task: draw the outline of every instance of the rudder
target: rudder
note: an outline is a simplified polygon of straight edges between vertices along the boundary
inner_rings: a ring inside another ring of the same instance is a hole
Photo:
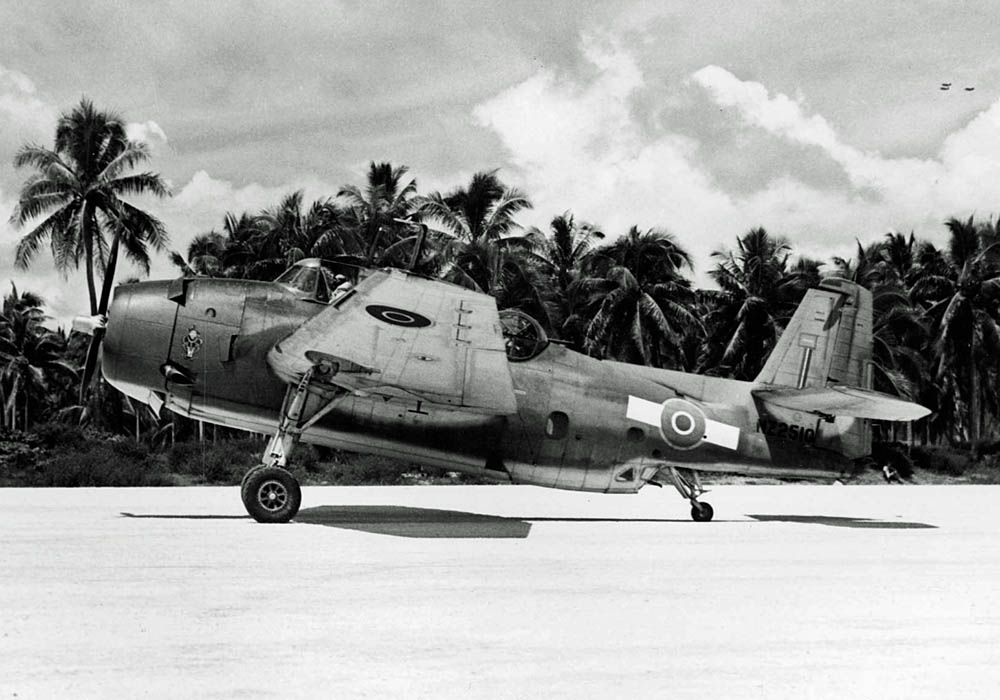
[[[872,385],[872,296],[870,291],[857,284],[841,278],[829,278],[822,281],[818,288],[808,290],[755,382],[799,388],[818,386],[848,385],[869,389]]]

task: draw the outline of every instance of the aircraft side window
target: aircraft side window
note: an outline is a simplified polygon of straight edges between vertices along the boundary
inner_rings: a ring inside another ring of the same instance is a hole
[[[303,268],[297,277],[294,285],[297,289],[308,294],[313,294],[317,283],[317,279],[319,275],[318,271],[314,268]]]
[[[566,413],[559,411],[555,411],[549,414],[546,424],[545,431],[546,436],[551,439],[562,439],[567,436],[569,429],[569,418]]]

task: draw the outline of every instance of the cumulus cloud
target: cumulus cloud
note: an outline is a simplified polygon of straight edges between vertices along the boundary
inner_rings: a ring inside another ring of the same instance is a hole
[[[26,74],[0,66],[0,123],[5,131],[34,138],[51,133],[54,128],[58,115],[57,110],[37,95],[34,83]]]
[[[256,213],[265,208],[276,206],[282,198],[294,191],[303,190],[306,207],[314,200],[328,197],[339,188],[313,177],[303,177],[284,185],[271,187],[254,183],[238,186],[230,181],[213,177],[206,170],[196,171],[189,181],[175,189],[173,198],[144,202],[145,208],[163,221],[170,236],[170,248],[184,253],[195,236],[212,230],[221,231],[226,213],[231,212],[238,215],[244,212]],[[151,267],[151,278],[168,277],[177,274],[165,256],[156,256]]]
[[[707,66],[692,74],[692,80],[705,89],[719,106],[734,107],[745,122],[790,141],[817,148],[817,157],[828,157],[840,166],[857,193],[874,192],[884,213],[916,223],[934,219],[940,220],[959,211],[990,208],[996,205],[995,183],[1000,175],[1000,100],[960,130],[945,138],[936,158],[886,158],[875,152],[865,152],[843,142],[833,127],[821,115],[808,115],[799,101],[782,94],[771,95],[762,84],[742,80],[719,66]]]
[[[845,176],[842,182],[826,185],[809,184],[794,174],[809,164],[791,161],[778,172],[753,171],[754,183],[747,191],[733,191],[711,172],[697,126],[671,111],[669,95],[661,101],[662,86],[650,87],[632,57],[613,42],[592,37],[583,39],[582,52],[593,69],[588,79],[572,79],[544,70],[478,106],[474,116],[500,136],[536,204],[535,216],[547,216],[571,207],[578,216],[597,222],[614,238],[631,226],[668,228],[694,256],[701,274],[710,267],[710,251],[734,246],[735,238],[756,225],[792,239],[798,253],[823,259],[852,253],[855,237],[866,239],[892,228],[914,229],[922,236],[943,235],[941,223],[946,217],[996,207],[995,184],[1000,176],[1000,101],[947,138],[934,158],[889,158],[847,144],[827,118],[809,112],[802,99],[771,93],[763,84],[741,80],[724,68],[707,65],[670,90],[701,90],[723,111],[709,109],[695,119],[719,119],[744,127],[741,139],[777,138],[816,164],[831,164]],[[654,115],[641,112],[641,105],[659,102],[661,110]]]
[[[633,58],[613,42],[597,37],[587,37],[582,42],[583,54],[593,69],[589,82],[572,81],[545,70],[476,107],[475,116],[483,124],[498,132],[535,203],[534,213],[521,218],[544,228],[548,222],[544,219],[571,207],[578,218],[598,223],[612,238],[623,233],[633,224],[643,229],[666,225],[683,239],[683,244],[700,257],[706,259],[714,244],[705,238],[687,234],[720,224],[735,212],[733,199],[714,185],[710,174],[697,166],[698,143],[689,137],[663,130],[650,140],[641,127],[639,116],[634,113],[634,94],[646,88],[644,79]]]
[[[166,143],[168,140],[167,136],[163,129],[155,121],[149,120],[142,123],[131,122],[126,125],[126,135],[129,140],[151,143],[155,141]]]

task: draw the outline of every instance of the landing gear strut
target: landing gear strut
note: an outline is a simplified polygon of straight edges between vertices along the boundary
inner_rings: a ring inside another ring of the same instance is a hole
[[[700,481],[697,471],[675,467],[669,467],[668,472],[673,484],[682,497],[690,501],[692,505],[691,516],[694,521],[705,522],[712,520],[715,511],[710,504],[706,502],[699,501],[698,497],[706,492]]]
[[[277,430],[265,450],[262,464],[253,467],[244,475],[241,486],[241,498],[248,513],[257,521],[263,523],[284,523],[290,521],[297,513],[301,504],[301,490],[298,481],[285,467],[289,455],[303,432],[332,409],[336,400],[322,400],[318,409],[307,410],[306,405],[310,395],[309,388],[313,373],[310,368],[296,386],[288,386]]]

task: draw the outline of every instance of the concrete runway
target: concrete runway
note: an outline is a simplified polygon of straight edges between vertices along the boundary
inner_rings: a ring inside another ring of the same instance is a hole
[[[672,490],[648,488],[635,497],[571,493],[524,487],[306,487],[298,521],[282,526],[260,526],[245,516],[236,488],[0,490],[0,698],[700,698],[994,698],[1000,683],[1000,487],[864,486],[724,486],[709,494],[717,521],[691,523],[686,505]]]

